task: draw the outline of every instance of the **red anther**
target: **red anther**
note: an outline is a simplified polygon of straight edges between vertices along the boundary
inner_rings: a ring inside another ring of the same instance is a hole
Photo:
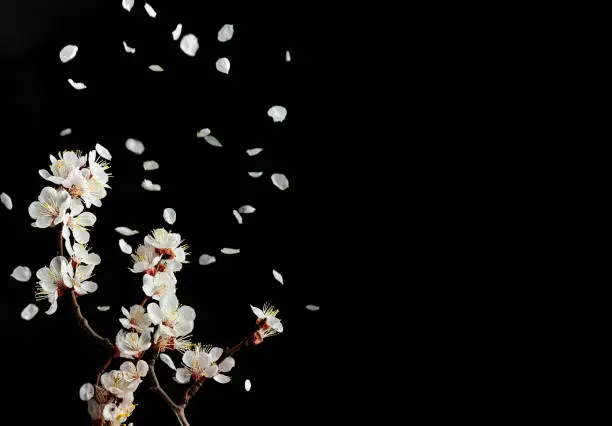
[[[162,264],[159,264],[157,268],[158,271],[160,272],[164,272],[166,270],[166,266]]]

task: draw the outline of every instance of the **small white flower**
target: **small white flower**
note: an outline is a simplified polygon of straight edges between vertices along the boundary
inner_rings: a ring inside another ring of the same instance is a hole
[[[150,348],[151,344],[151,333],[145,332],[139,334],[135,332],[125,332],[124,330],[120,330],[116,337],[116,345],[120,352],[120,356],[126,358],[132,358],[137,357],[143,352]]]
[[[54,257],[50,263],[50,267],[43,267],[37,271],[36,275],[39,280],[37,284],[37,289],[35,294],[36,300],[48,299],[51,304],[50,308],[46,313],[49,315],[54,313],[57,308],[57,297],[67,288],[64,281],[68,264],[67,259],[61,256]]]
[[[97,143],[96,149],[89,152],[88,159],[88,163],[90,174],[89,179],[95,181],[99,184],[106,188],[110,188],[107,183],[109,179],[110,175],[107,171],[110,167],[110,165],[103,156],[96,158],[97,151],[96,150],[100,150],[101,154],[100,155],[104,154],[110,160],[110,154],[107,149],[98,144]]]
[[[191,335],[179,336],[177,337],[168,335],[162,332],[159,326],[154,335],[154,340],[157,350],[161,352],[168,350],[176,350],[183,353],[193,347],[191,340]]]
[[[156,248],[156,252],[165,257],[165,265],[171,272],[179,271],[182,267],[182,263],[187,263],[185,249],[188,247],[184,245],[179,246],[182,242],[180,234],[167,231],[162,228],[152,230],[151,235],[147,235],[144,240],[146,244],[150,245]]]
[[[176,374],[176,381],[180,383],[188,383],[191,377],[197,382],[204,377],[211,378],[220,383],[226,383],[230,381],[229,377],[221,373],[230,371],[235,366],[235,360],[231,357],[226,357],[218,366],[216,362],[222,355],[224,351],[220,348],[212,347],[203,348],[198,345],[194,348],[195,350],[186,351],[182,357],[182,361],[185,368],[178,368]]]
[[[58,154],[59,159],[57,159],[52,155],[49,156],[51,161],[50,169],[52,174],[45,170],[39,170],[39,173],[43,178],[56,184],[61,184],[69,175],[74,170],[78,170],[86,164],[87,158],[80,155],[80,152],[70,151],[66,151]]]
[[[102,374],[100,381],[103,387],[112,394],[122,398],[129,393],[133,393],[135,391],[142,380],[137,379],[128,380],[124,372],[122,367],[121,370],[114,370]],[[129,360],[127,363],[133,365]]]
[[[145,272],[154,275],[154,270],[162,257],[156,251],[155,247],[146,244],[144,245],[139,245],[135,253],[131,255],[134,261],[134,267],[129,270],[135,273],[140,273]]]
[[[62,189],[58,191],[54,188],[50,187],[44,187],[38,198],[39,201],[31,203],[28,210],[30,217],[36,220],[35,226],[41,228],[52,227],[63,221],[65,215],[70,203],[70,196],[67,191]]]
[[[143,291],[147,296],[151,297],[155,300],[160,300],[164,296],[168,294],[175,294],[177,280],[175,276],[172,272],[159,272],[154,276],[147,274],[143,276]]]
[[[66,239],[66,243],[65,243],[67,251],[71,257],[70,257],[73,267],[75,267],[82,263],[90,265],[97,265],[101,263],[101,259],[99,255],[89,252],[85,244],[78,244],[71,245],[69,239]]]
[[[75,270],[71,264],[67,264],[65,273],[63,277],[64,283],[68,288],[72,288],[78,295],[82,295],[95,292],[99,286],[96,283],[88,280],[92,275],[95,265],[78,265]]]
[[[101,201],[107,194],[105,187],[109,187],[105,183],[101,182],[94,178],[90,169],[85,168],[78,170],[73,170],[69,175],[62,183],[72,197],[81,199],[89,209],[92,205],[99,207],[102,205]]]
[[[179,301],[175,294],[165,294],[159,301],[159,307],[157,303],[150,303],[147,307],[147,311],[151,320],[155,325],[159,325],[159,330],[164,334],[171,336],[182,336],[186,335],[192,331],[194,326],[194,320],[196,316],[195,310],[189,306],[179,306]]]
[[[127,419],[132,413],[136,406],[133,403],[133,393],[126,393],[123,398],[119,406],[114,403],[105,404],[102,412],[104,419],[110,422],[108,426],[119,426],[125,423]]]
[[[131,361],[125,361],[120,367],[120,369],[123,373],[126,380],[130,382],[137,381],[142,382],[142,378],[146,376],[149,370],[148,364],[144,360],[140,360],[135,364]]]
[[[134,329],[135,331],[142,332],[146,331],[151,332],[154,330],[150,326],[152,322],[148,315],[145,311],[145,307],[138,305],[133,305],[129,311],[123,307],[121,309],[126,318],[120,318],[119,320],[123,327],[127,329]]]
[[[261,338],[269,337],[281,333],[283,330],[283,326],[280,319],[276,318],[279,310],[266,303],[263,307],[263,310],[251,305],[252,312],[258,317],[257,323],[260,327],[259,331]]]
[[[62,232],[64,239],[68,240],[71,233],[76,241],[81,244],[88,244],[90,237],[88,227],[93,226],[97,219],[93,213],[89,212],[75,213],[72,210],[70,215],[65,215],[63,221],[64,225]]]

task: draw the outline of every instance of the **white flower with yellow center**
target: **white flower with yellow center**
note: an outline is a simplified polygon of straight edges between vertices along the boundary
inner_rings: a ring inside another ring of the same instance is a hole
[[[63,221],[64,225],[62,232],[64,239],[68,240],[71,233],[76,241],[81,244],[85,244],[89,242],[90,236],[88,229],[88,227],[93,226],[97,219],[93,213],[89,212],[83,212],[82,204],[79,203],[82,209],[71,210],[70,214],[65,215]]]
[[[57,299],[60,293],[65,288],[64,279],[67,267],[67,261],[63,256],[58,256],[53,258],[50,264],[50,267],[44,267],[38,270],[36,275],[39,280],[35,294],[36,300],[48,299],[51,304],[50,308],[45,312],[50,315],[53,314],[57,308]]]
[[[127,393],[123,398],[119,405],[112,403],[104,405],[103,411],[103,415],[104,419],[110,422],[109,426],[119,426],[125,423],[126,421],[132,413],[136,406],[133,403],[134,398],[132,393]]]
[[[183,354],[182,361],[185,368],[178,368],[175,377],[177,382],[182,383],[188,383],[192,377],[196,382],[205,377],[211,378],[220,383],[226,383],[230,381],[230,377],[219,373],[228,372],[235,366],[235,360],[231,357],[227,357],[219,364],[215,363],[223,355],[223,349],[210,346],[203,348],[198,345],[192,350],[188,351]]]
[[[86,168],[78,170],[73,170],[62,183],[72,197],[81,199],[85,204],[88,209],[93,205],[98,207],[102,206],[101,199],[107,195],[104,185],[95,179],[91,178],[92,175],[89,169]]]
[[[163,296],[175,294],[177,280],[174,274],[170,272],[158,272],[155,276],[147,275],[143,275],[143,290],[146,295],[156,300],[160,300]]]
[[[71,245],[70,241],[68,238],[66,241],[66,249],[70,256],[70,261],[72,262],[72,266],[75,267],[82,263],[90,265],[96,265],[100,264],[101,260],[100,256],[94,253],[89,252],[86,245],[82,244],[77,244]]]
[[[135,331],[142,332],[147,331],[152,332],[154,327],[150,327],[151,323],[151,320],[146,312],[144,307],[139,305],[133,305],[129,311],[123,307],[121,309],[126,318],[120,318],[119,320],[123,327],[127,329],[134,329]]]
[[[115,396],[122,398],[128,394],[134,392],[142,381],[143,380],[131,380],[127,377],[123,370],[115,370],[102,374],[100,381],[103,387]]]
[[[40,228],[52,227],[62,222],[70,203],[70,195],[63,189],[57,190],[52,187],[44,187],[40,194],[37,202],[32,202],[28,208],[29,216],[37,221],[32,225]]]
[[[50,167],[52,174],[45,170],[39,170],[39,173],[43,178],[56,184],[61,184],[69,175],[73,170],[77,170],[84,166],[87,160],[86,156],[80,156],[80,152],[69,151],[65,151],[58,154],[59,159],[57,159],[52,155],[50,155],[51,164]]]
[[[66,272],[63,277],[64,283],[68,288],[72,288],[78,295],[82,295],[95,292],[99,286],[96,283],[88,280],[92,275],[95,265],[80,265],[75,268],[74,269],[71,263],[66,266]]]
[[[148,363],[140,359],[135,366],[132,361],[125,361],[120,367],[120,369],[123,373],[126,380],[130,382],[136,381],[141,384],[142,378],[146,376],[149,370]]]
[[[145,237],[145,243],[155,248],[157,253],[164,256],[163,264],[169,271],[176,272],[181,270],[183,263],[187,263],[186,258],[186,245],[180,245],[182,241],[179,234],[167,231],[163,228],[157,228],[152,231],[151,234]]]
[[[193,330],[196,313],[194,309],[188,306],[179,306],[178,299],[175,294],[167,294],[160,298],[159,306],[155,303],[150,303],[147,307],[147,311],[152,322],[159,326],[159,330],[164,334],[175,337],[187,335]]]
[[[140,334],[133,332],[127,332],[120,330],[116,337],[116,346],[120,352],[120,356],[126,358],[133,358],[139,356],[139,354],[147,350],[151,345],[151,332],[144,332]]]
[[[110,164],[105,160],[100,157],[96,160],[96,150],[89,151],[88,160],[88,167],[91,173],[90,179],[92,179],[100,183],[106,188],[111,188],[107,183],[109,179],[110,175],[107,171],[110,167]]]
[[[186,351],[191,349],[194,345],[191,341],[191,334],[176,337],[168,335],[164,333],[158,328],[155,332],[154,336],[154,340],[156,348],[159,352],[163,352],[167,350],[176,350],[182,353]]]
[[[263,310],[258,308],[251,305],[251,308],[254,314],[258,317],[257,324],[260,325],[260,331],[263,331],[266,335],[261,337],[269,337],[269,336],[281,333],[283,330],[283,326],[280,319],[276,318],[277,313],[280,311],[267,303],[263,305]]]
[[[155,275],[154,272],[155,268],[158,264],[162,256],[158,254],[157,255],[155,247],[146,244],[144,245],[139,245],[135,253],[131,255],[134,261],[134,266],[130,271],[137,273],[148,273],[151,275]]]

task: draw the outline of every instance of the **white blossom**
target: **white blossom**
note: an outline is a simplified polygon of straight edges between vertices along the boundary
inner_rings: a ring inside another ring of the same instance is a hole
[[[81,244],[88,244],[90,237],[88,227],[93,226],[97,219],[93,213],[89,212],[75,213],[72,210],[70,215],[65,215],[63,221],[64,225],[62,232],[64,239],[68,240],[71,234],[76,241]]]
[[[129,311],[123,307],[121,309],[126,318],[120,318],[119,320],[123,327],[127,329],[132,329],[138,332],[146,332],[144,331],[152,332],[154,327],[150,327],[152,322],[148,315],[145,311],[145,307],[138,305],[133,305]]]
[[[149,366],[146,362],[142,360],[138,360],[135,366],[132,361],[125,361],[120,367],[120,369],[123,373],[126,380],[130,382],[138,381],[138,383],[142,382],[142,378],[146,376],[149,370]]]
[[[187,263],[186,258],[185,245],[180,245],[182,242],[180,234],[167,231],[163,228],[157,228],[152,231],[150,235],[145,236],[144,242],[156,248],[157,253],[164,255],[166,257],[165,262],[165,266],[172,271],[179,271],[182,267],[182,263]]]
[[[151,332],[144,332],[140,334],[135,332],[125,332],[124,330],[120,330],[116,337],[116,345],[120,352],[120,356],[126,358],[134,358],[140,356],[138,355],[151,347]]]
[[[78,295],[82,295],[95,292],[99,286],[94,282],[88,280],[90,279],[95,265],[80,265],[75,268],[69,263],[66,267],[66,271],[63,277],[64,283],[68,288],[72,288]]]
[[[198,345],[192,350],[187,351],[183,354],[182,361],[185,368],[178,368],[176,374],[176,381],[180,383],[188,383],[191,377],[197,382],[204,377],[211,378],[220,383],[226,383],[230,381],[229,377],[220,373],[228,372],[235,366],[235,360],[231,357],[226,357],[221,363],[217,365],[216,361],[222,356],[223,352],[222,348],[214,347],[203,348]]]
[[[156,303],[150,303],[147,307],[147,311],[151,320],[154,324],[159,326],[159,330],[163,333],[172,336],[181,336],[186,335],[193,330],[196,313],[192,307],[183,305],[179,307],[178,299],[175,294],[165,294],[159,301],[159,305]]]
[[[276,317],[279,311],[272,306],[266,303],[263,307],[263,310],[251,305],[252,312],[257,316],[257,323],[261,329],[258,332],[261,338],[261,339],[281,333],[283,330],[283,326],[280,319]]]
[[[90,265],[96,265],[100,264],[101,260],[100,256],[92,252],[92,253],[89,252],[85,244],[78,244],[71,245],[69,239],[66,239],[65,245],[67,251],[70,256],[70,260],[74,267],[82,263]]]
[[[161,255],[157,253],[155,247],[146,243],[145,245],[139,245],[135,253],[131,255],[134,261],[134,265],[131,271],[135,273],[140,273],[145,272],[151,275],[155,275],[154,269],[161,259]]]
[[[63,221],[63,219],[70,204],[70,195],[63,189],[57,190],[52,187],[44,187],[38,198],[39,201],[31,203],[28,209],[29,214],[31,218],[36,220],[35,226],[41,228],[45,228],[50,226],[54,226]]]
[[[143,276],[143,291],[147,296],[151,297],[155,300],[159,300],[164,296],[170,294],[175,294],[177,280],[173,273],[169,272],[159,272],[154,276],[152,276],[147,274]]]
[[[37,287],[35,295],[36,300],[48,299],[51,305],[46,313],[49,315],[54,313],[57,308],[57,299],[61,292],[62,292],[67,288],[64,282],[68,264],[67,260],[62,256],[53,257],[49,267],[43,267],[37,271],[36,276],[38,279]]]
[[[85,204],[88,209],[93,205],[99,208],[102,204],[100,200],[107,195],[105,188],[109,186],[95,178],[92,170],[84,168],[79,170],[74,169],[62,183],[73,199],[81,199]],[[100,171],[97,167],[95,170]]]
[[[133,393],[126,393],[123,398],[120,404],[111,403],[105,404],[102,412],[104,419],[110,422],[108,426],[119,426],[125,423],[127,419],[132,413],[136,406],[133,403]]]
[[[73,170],[77,170],[86,165],[87,157],[80,155],[80,152],[70,151],[59,152],[57,160],[53,155],[50,155],[51,164],[49,167],[51,171],[51,174],[47,171],[43,169],[39,170],[39,173],[43,178],[56,184],[62,184],[64,180],[68,177]]]

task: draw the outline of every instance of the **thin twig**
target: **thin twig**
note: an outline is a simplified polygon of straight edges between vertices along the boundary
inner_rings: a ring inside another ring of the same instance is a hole
[[[107,338],[105,338],[96,333],[89,324],[87,319],[83,316],[81,311],[80,306],[77,300],[76,293],[72,290],[71,295],[72,305],[74,309],[75,316],[80,326],[96,341],[110,350],[114,352],[115,348],[112,342]]]
[[[160,396],[167,404],[172,410],[177,418],[181,426],[189,426],[189,423],[185,417],[184,406],[178,405],[173,401],[163,389],[160,384],[155,371],[155,366],[156,360],[155,355],[149,363],[149,375],[153,384],[151,387],[151,389],[160,395]]]

